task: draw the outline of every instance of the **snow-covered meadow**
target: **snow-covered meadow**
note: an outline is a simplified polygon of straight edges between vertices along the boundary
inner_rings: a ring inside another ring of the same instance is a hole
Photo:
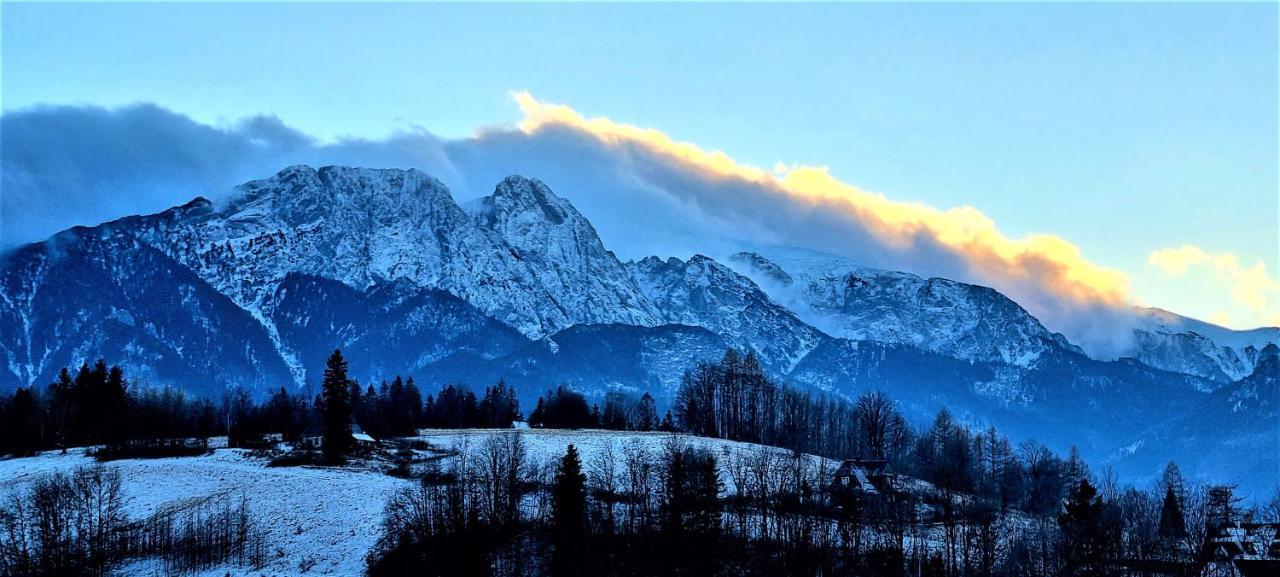
[[[156,513],[223,498],[246,499],[259,527],[265,532],[268,556],[267,566],[259,570],[230,566],[208,571],[203,575],[359,575],[364,573],[365,556],[378,538],[384,504],[396,491],[412,486],[414,481],[386,475],[387,463],[357,462],[347,467],[268,467],[268,460],[241,449],[218,448],[206,456],[151,459],[126,459],[105,463],[122,475],[125,513],[132,519],[144,519]],[[564,454],[569,443],[576,446],[586,467],[612,450],[620,462],[625,452],[640,450],[656,458],[671,442],[712,452],[718,457],[725,493],[734,491],[732,468],[738,461],[767,450],[779,457],[791,457],[786,450],[738,442],[670,434],[587,430],[533,430],[429,430],[414,439],[427,442],[440,456],[441,467],[450,467],[458,451],[476,452],[494,435],[520,434],[530,465],[551,465]],[[54,450],[31,457],[0,460],[0,494],[6,498],[43,476],[97,465],[84,449],[73,449],[64,454]],[[803,465],[819,475],[830,475],[839,463],[804,454]],[[137,562],[120,569],[122,575],[162,575],[157,563]]]

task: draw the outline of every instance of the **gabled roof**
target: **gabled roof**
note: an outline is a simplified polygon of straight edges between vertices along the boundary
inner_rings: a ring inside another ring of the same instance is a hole
[[[866,469],[853,460],[846,460],[837,470],[833,477],[833,484],[838,484],[842,478],[851,478],[856,484],[857,488],[869,493],[875,493],[876,489],[868,477]]]

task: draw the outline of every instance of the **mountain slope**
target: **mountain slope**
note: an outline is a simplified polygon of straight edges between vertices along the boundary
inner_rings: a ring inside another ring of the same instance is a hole
[[[966,360],[995,361],[1028,368],[1049,349],[1079,350],[1059,334],[1050,332],[1020,306],[993,289],[937,278],[925,279],[906,273],[863,268],[844,258],[801,250],[774,248],[766,255],[747,251],[733,256],[729,261],[761,285],[773,298],[795,310],[803,319],[831,335],[852,340],[906,345]]]
[[[301,360],[306,371],[305,382],[318,383],[327,358],[336,347],[343,350],[353,377],[367,382],[397,374],[416,374],[431,364],[454,355],[472,356],[478,359],[490,359],[508,355],[529,342],[516,330],[488,317],[471,305],[448,293],[433,289],[422,289],[405,280],[377,284],[364,292],[325,278],[292,273],[285,277],[264,306],[288,353]]]
[[[420,287],[448,291],[534,339],[577,323],[628,322],[656,325],[656,319],[627,283],[608,285],[611,280],[626,279],[617,260],[603,250],[594,230],[566,202],[554,203],[560,210],[527,211],[528,197],[550,193],[540,184],[513,177],[498,186],[483,215],[471,216],[456,204],[443,184],[418,171],[291,167],[271,178],[244,184],[226,207],[216,210],[206,204],[194,210],[133,219],[118,223],[188,266],[249,311],[260,314],[263,301],[285,275],[296,272],[333,279],[361,290],[384,280],[408,279]],[[599,280],[584,291],[567,278]],[[550,235],[565,242],[545,242]]]
[[[673,257],[665,260],[649,257],[627,265],[632,277],[644,295],[662,311],[664,322],[704,327],[723,337],[733,346],[756,351],[765,367],[780,373],[789,372],[795,364],[828,337],[802,321],[791,311],[775,303],[749,279],[705,256],[696,255],[685,261]]]
[[[290,373],[265,330],[255,319],[182,265],[128,235],[113,233],[110,229],[77,229],[62,233],[48,242],[29,245],[5,256],[0,271],[0,352],[5,357],[0,376],[6,384],[32,385],[52,382],[61,368],[104,358],[129,366],[136,381],[181,384],[196,392],[216,391],[234,384],[254,388],[275,386],[292,381]]]
[[[1128,355],[1156,368],[1200,376],[1222,383],[1238,380],[1252,374],[1258,365],[1263,349],[1269,345],[1280,344],[1280,328],[1271,327],[1242,331],[1237,331],[1171,313],[1162,309],[1137,309],[1137,325],[1133,330],[1134,342]]]
[[[1186,467],[1185,471],[1194,477],[1211,482],[1237,484],[1246,498],[1262,500],[1270,496],[1280,475],[1280,348],[1273,344],[1261,349],[1254,371],[1243,379],[1222,386],[1189,411],[1169,419],[1151,439],[1123,457],[1135,468],[1148,471],[1153,475],[1171,458]]]

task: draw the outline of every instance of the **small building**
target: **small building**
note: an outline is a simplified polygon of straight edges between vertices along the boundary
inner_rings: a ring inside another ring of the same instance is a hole
[[[302,448],[317,449],[322,448],[324,436],[323,429],[319,425],[313,424],[304,431],[300,438]],[[352,442],[353,446],[360,448],[369,448],[376,447],[378,443],[376,439],[369,435],[353,420],[351,423],[351,428]]]
[[[363,448],[370,448],[377,445],[377,441],[372,437],[363,431],[361,427],[353,420],[351,425],[352,437],[355,443],[355,446]]]
[[[1280,523],[1233,523],[1224,523],[1213,531],[1205,544],[1205,557],[1209,560],[1203,575],[1211,577],[1223,576],[1238,577],[1260,577],[1280,575]]]
[[[877,494],[888,489],[888,483],[889,473],[887,460],[879,459],[847,459],[842,463],[833,476],[829,489],[834,492],[841,491],[859,491],[865,494]]]

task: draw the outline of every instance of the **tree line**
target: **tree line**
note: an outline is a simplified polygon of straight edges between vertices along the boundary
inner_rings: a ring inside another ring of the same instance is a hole
[[[720,458],[693,450],[661,456],[615,455],[608,463],[588,463],[587,508],[592,514],[588,528],[634,553],[637,566],[688,573],[694,569],[654,567],[650,547],[677,531],[675,547],[698,540],[678,531],[670,515],[687,518],[680,479],[702,478],[694,518],[709,508],[719,511],[715,540],[766,558],[721,559],[723,566],[803,568],[799,574],[840,572],[831,562],[866,573],[879,566],[904,568],[911,575],[1112,575],[1124,568],[1180,574],[1203,563],[1203,543],[1214,528],[1233,519],[1264,518],[1263,512],[1235,511],[1227,488],[1189,487],[1172,463],[1159,486],[1149,491],[1120,486],[1112,470],[1092,471],[1074,450],[1064,457],[1031,440],[1016,445],[993,429],[975,430],[942,411],[926,426],[911,426],[888,396],[874,391],[850,400],[792,388],[770,380],[752,354],[729,350],[719,361],[699,364],[684,374],[671,406],[660,419],[654,397],[609,393],[596,405],[566,386],[542,394],[529,416],[530,426],[679,432],[781,447],[791,460],[774,455],[728,461],[709,468],[704,460]],[[99,445],[106,457],[161,455],[205,449],[210,435],[226,434],[232,446],[255,446],[272,433],[291,441],[318,434],[324,459],[340,464],[353,449],[353,423],[377,437],[410,435],[418,428],[507,428],[523,417],[515,389],[501,381],[477,394],[462,386],[447,385],[425,399],[411,377],[365,387],[350,378],[339,350],[328,360],[318,395],[281,388],[259,403],[245,391],[231,390],[219,401],[189,398],[176,389],[132,390],[122,370],[100,362],[63,373],[42,392],[23,387],[0,403],[0,452],[16,454],[72,445]],[[422,498],[445,499],[452,525],[431,524],[430,535],[450,529],[422,546],[466,547],[463,535],[496,533],[500,542],[555,551],[549,507],[532,521],[521,517],[528,499],[552,500],[551,464],[530,464],[515,450],[492,449],[482,460],[488,463],[485,482],[474,486],[471,466],[425,475]],[[888,464],[891,484],[923,480],[929,489],[890,486],[874,495],[829,493],[830,471],[806,471],[799,456],[806,453],[836,459],[856,458]],[[389,559],[410,553],[384,546]],[[469,510],[473,490],[486,497]],[[710,500],[711,470],[720,486]],[[624,476],[596,473],[595,469],[628,471]],[[492,562],[494,550],[476,552]]]
[[[0,396],[0,454],[28,455],[41,450],[79,446],[100,446],[96,453],[103,457],[171,456],[205,451],[210,436],[226,435],[232,447],[260,446],[268,435],[280,435],[284,441],[297,441],[310,430],[327,439],[332,449],[331,460],[349,448],[353,423],[375,438],[413,435],[419,428],[510,428],[524,419],[516,389],[501,380],[478,394],[465,386],[450,384],[425,398],[412,377],[365,385],[349,377],[341,351],[335,351],[328,359],[318,394],[281,387],[260,400],[244,389],[232,388],[218,399],[194,398],[175,388],[133,388],[120,366],[108,366],[103,359],[74,371],[64,368],[56,381],[41,390],[34,387],[20,387],[9,396]],[[659,420],[654,398],[647,393],[635,398],[616,393],[606,395],[603,405],[588,405],[583,395],[561,386],[540,398],[530,417],[532,426],[554,428],[604,428],[622,430],[674,430],[671,413]]]

